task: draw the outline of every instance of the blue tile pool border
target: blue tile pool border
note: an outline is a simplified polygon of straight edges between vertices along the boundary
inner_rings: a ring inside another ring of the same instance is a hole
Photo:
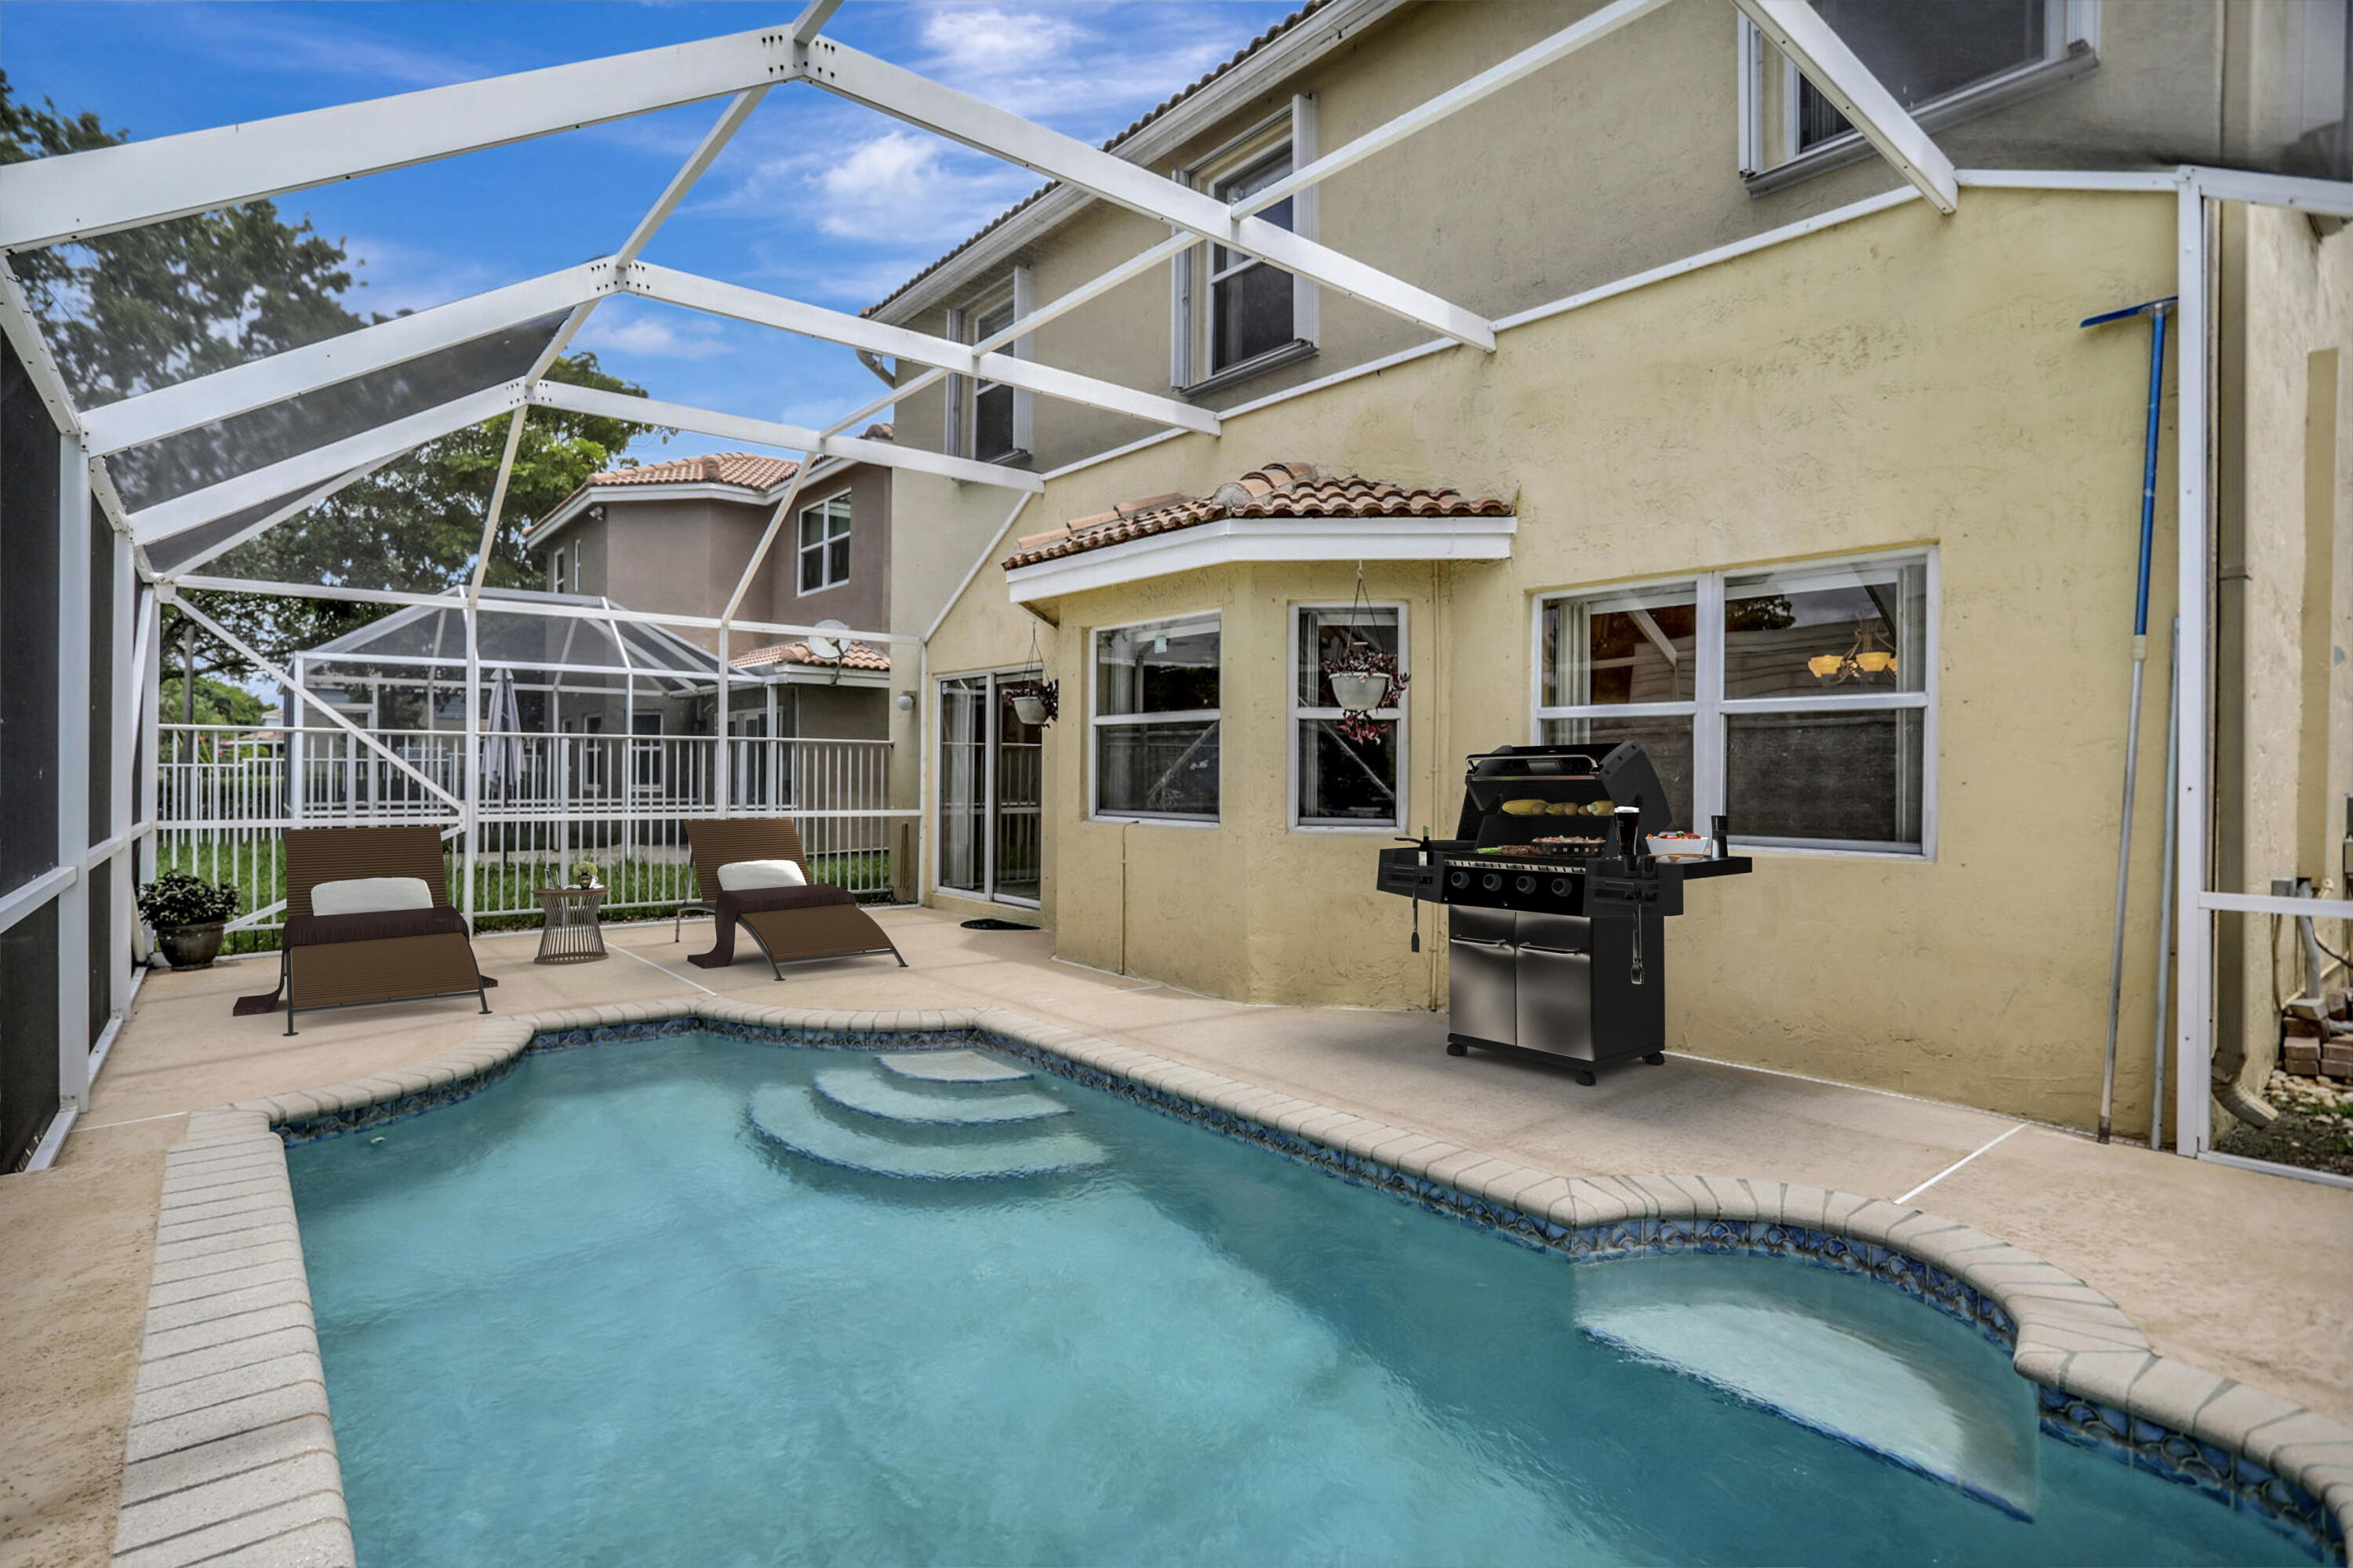
[[[693,1033],[849,1052],[981,1046],[1578,1265],[1677,1253],[1774,1256],[1872,1278],[1925,1302],[2010,1352],[2015,1370],[2036,1384],[2043,1432],[2255,1517],[2322,1562],[2345,1563],[2348,1519],[2353,1519],[2353,1429],[2275,1396],[2160,1356],[2114,1302],[2042,1259],[1944,1217],[1857,1195],[1778,1181],[1698,1175],[1564,1178],[1001,1010],[847,1013],[714,1001],[586,1008],[486,1022],[466,1047],[383,1075],[195,1112],[185,1140],[168,1151],[140,1381],[132,1409],[115,1546],[115,1568],[166,1568],[272,1542],[333,1568],[353,1561],[285,1160],[286,1147],[381,1127],[473,1097],[505,1078],[523,1055]],[[191,1425],[188,1390],[201,1386],[214,1403]]]

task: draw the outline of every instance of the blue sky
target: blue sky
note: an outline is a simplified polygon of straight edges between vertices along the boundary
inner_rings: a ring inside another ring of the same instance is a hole
[[[636,4],[624,0],[470,0],[133,4],[127,0],[7,0],[0,5],[0,62],[20,96],[87,111],[141,139],[778,24],[797,13],[797,0],[774,4]],[[1037,185],[1033,175],[801,85],[772,92],[646,254],[649,260],[849,311],[871,303]],[[351,305],[362,313],[427,307],[612,251],[720,111],[710,102],[279,197],[288,217],[308,217],[361,263]],[[1100,142],[1230,54],[1292,8],[1291,0],[1134,0],[1126,4],[851,0],[828,26],[830,35],[1089,142]],[[849,350],[634,300],[604,304],[576,343],[660,398],[810,426],[850,410],[881,389]],[[635,455],[653,461],[729,447],[690,433]]]

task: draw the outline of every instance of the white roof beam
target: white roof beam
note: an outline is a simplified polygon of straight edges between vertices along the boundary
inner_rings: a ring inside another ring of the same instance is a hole
[[[226,539],[206,547],[199,553],[176,563],[164,575],[175,578],[217,558],[280,524],[299,515],[394,461],[394,454],[345,471],[328,482],[275,510]]]
[[[1218,417],[1191,404],[1001,354],[983,353],[972,346],[879,322],[638,261],[622,270],[621,290],[690,308],[931,366],[1203,434],[1218,433]]]
[[[522,383],[516,381],[459,399],[135,512],[130,517],[135,540],[142,546],[275,497],[332,480],[350,470],[406,451],[439,437],[512,410],[522,401]]]
[[[802,77],[833,93],[1092,193],[1105,200],[1272,263],[1282,269],[1482,349],[1493,350],[1494,334],[1486,319],[1388,274],[1257,217],[1236,217],[1222,202],[1097,148],[821,37],[806,48]]]
[[[23,287],[4,256],[0,258],[0,328],[13,344],[30,383],[48,410],[52,419],[63,431],[73,432],[85,428]]]
[[[1019,318],[1006,328],[973,344],[975,354],[987,354],[1012,344],[1049,322],[1072,311],[1199,243],[1196,237],[1187,233],[1173,237]],[[935,368],[896,387],[828,426],[825,434],[834,434],[943,381],[950,372]]]
[[[533,404],[596,416],[684,429],[768,447],[932,473],[955,480],[1030,491],[1043,490],[1039,477],[1018,470],[901,447],[892,442],[821,434],[814,429],[548,381],[532,388],[528,398]]]
[[[94,454],[111,453],[311,392],[557,313],[612,291],[614,263],[598,260],[422,311],[93,409],[84,418]]]
[[[1944,215],[1957,211],[1958,185],[1953,164],[1930,137],[1806,0],[1733,0],[1756,26],[1912,185]]]
[[[262,120],[0,166],[0,251],[59,243],[774,84],[797,75],[790,33],[769,28]]]
[[[1570,26],[1514,55],[1233,204],[1229,211],[1238,218],[1260,212],[1404,140],[1663,6],[1670,0],[1616,0]]]
[[[842,0],[809,0],[791,28],[793,44],[805,47],[816,39],[822,28],[842,4]]]

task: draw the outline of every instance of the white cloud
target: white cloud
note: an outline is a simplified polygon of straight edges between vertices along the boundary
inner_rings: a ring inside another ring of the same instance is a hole
[[[346,299],[347,306],[360,313],[390,315],[447,303],[513,280],[496,276],[481,262],[453,258],[434,250],[396,240],[349,236],[341,240],[352,260],[356,287]]]
[[[300,20],[275,6],[238,5],[205,6],[194,14],[188,35],[206,52],[248,69],[257,68],[304,78],[330,77],[356,79],[398,90],[435,87],[496,74],[501,69],[439,48],[417,48],[357,29]]]
[[[917,37],[926,53],[914,63],[922,72],[1012,111],[1098,141],[1237,52],[1251,34],[1240,13],[1200,5],[1144,5],[1060,6],[1050,10],[981,0],[974,4],[934,4],[927,8]],[[1103,25],[1091,27],[1081,17],[1099,17]]]
[[[706,359],[733,353],[733,345],[722,339],[717,323],[687,323],[683,330],[664,318],[617,311],[609,305],[593,315],[575,341],[579,346],[589,349],[686,360]]]

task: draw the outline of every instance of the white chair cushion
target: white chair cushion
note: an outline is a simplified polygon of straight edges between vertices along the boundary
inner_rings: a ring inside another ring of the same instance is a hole
[[[737,892],[776,887],[807,885],[807,879],[799,866],[790,860],[761,860],[729,863],[719,867],[718,875],[721,887],[723,891]]]
[[[316,884],[311,893],[311,912],[316,916],[343,915],[434,907],[434,901],[423,878],[396,876],[346,879]]]

